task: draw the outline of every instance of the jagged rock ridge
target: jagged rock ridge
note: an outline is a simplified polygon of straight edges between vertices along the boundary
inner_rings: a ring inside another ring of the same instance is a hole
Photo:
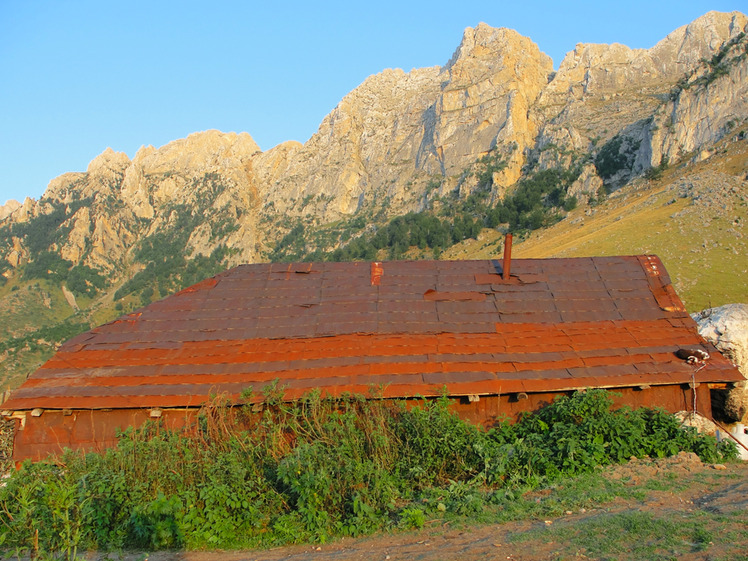
[[[221,246],[233,249],[226,263],[262,260],[277,239],[298,219],[311,225],[330,222],[377,209],[390,216],[427,207],[432,199],[457,190],[465,196],[478,186],[471,170],[479,158],[491,154],[504,164],[492,176],[492,190],[502,194],[524,175],[543,169],[581,165],[579,180],[569,189],[583,201],[593,196],[603,183],[615,187],[654,166],[705,150],[748,118],[745,42],[746,15],[712,12],[677,30],[650,49],[630,49],[622,45],[576,45],[554,74],[551,61],[532,41],[511,30],[481,25],[467,29],[452,58],[443,66],[410,71],[386,70],[370,78],[340,101],[307,143],[287,142],[263,153],[247,133],[201,132],[159,148],[143,147],[132,160],[109,149],[93,160],[85,173],[67,173],[53,180],[39,202],[28,199],[2,223],[7,233],[2,252],[6,278],[42,250],[113,276],[130,275],[139,258],[134,253],[144,241],[178,228],[191,228],[183,247],[188,257],[207,256]],[[27,237],[12,234],[12,224],[22,224],[44,216],[61,218],[52,224],[62,233],[43,247],[31,248]]]

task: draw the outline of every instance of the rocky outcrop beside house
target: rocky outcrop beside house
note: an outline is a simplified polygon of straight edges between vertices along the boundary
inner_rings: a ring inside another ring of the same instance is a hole
[[[701,336],[711,343],[735,364],[743,375],[748,378],[748,304],[732,304],[708,309],[692,315],[698,324]],[[717,395],[719,400],[724,402],[718,408],[723,412],[724,420],[731,423],[748,421],[748,381],[737,383],[733,389]]]

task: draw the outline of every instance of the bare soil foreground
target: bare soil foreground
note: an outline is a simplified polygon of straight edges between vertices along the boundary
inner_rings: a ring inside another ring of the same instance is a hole
[[[608,468],[603,473],[604,480],[626,490],[608,502],[589,502],[587,506],[565,511],[559,515],[497,524],[479,524],[464,518],[455,520],[427,520],[423,528],[417,532],[385,534],[359,539],[345,539],[328,544],[287,547],[259,551],[205,552],[180,552],[87,554],[88,560],[159,561],[289,561],[318,560],[350,561],[357,560],[391,561],[404,560],[502,560],[529,561],[573,559],[593,559],[616,560],[629,559],[737,561],[748,560],[748,462],[713,465],[704,464],[693,454],[682,453],[672,458],[661,460],[633,460],[627,464]],[[564,488],[560,485],[552,489],[533,492],[524,496],[540,504]]]

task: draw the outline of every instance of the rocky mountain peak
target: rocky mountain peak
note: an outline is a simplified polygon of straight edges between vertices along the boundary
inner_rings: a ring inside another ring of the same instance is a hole
[[[451,58],[443,68],[448,71],[461,62],[478,59],[484,60],[490,66],[494,68],[497,60],[514,51],[523,51],[529,56],[543,58],[542,64],[553,64],[549,56],[540,52],[536,44],[530,39],[521,35],[513,29],[505,28],[494,28],[485,23],[481,22],[475,28],[469,27],[465,29],[461,42]]]
[[[21,203],[13,199],[9,199],[4,205],[0,205],[0,220],[4,219],[17,209],[21,207]]]
[[[215,130],[209,130],[191,134],[185,138],[173,141],[157,149],[151,146],[141,148],[133,160],[133,164],[142,168],[148,173],[162,173],[167,172],[193,174],[197,172],[201,173],[207,170],[216,170],[229,167],[232,160],[248,158],[261,151],[259,147],[248,133],[225,133]]]
[[[132,162],[137,165],[141,164],[144,160],[156,152],[157,150],[154,146],[150,145],[142,145],[138,150],[133,158]]]
[[[128,156],[123,152],[116,152],[109,146],[98,156],[91,161],[87,168],[87,173],[92,174],[97,174],[111,172],[120,173],[129,166],[131,162]]]
[[[727,41],[735,37],[740,33],[745,31],[748,24],[748,16],[739,12],[726,13],[722,12],[710,11],[692,22],[673,31],[648,51],[658,70],[662,74],[684,72],[698,64],[701,60],[711,58],[716,51]]]
[[[511,29],[505,28],[494,28],[481,22],[476,28],[466,27],[461,43],[442,70],[449,73],[451,87],[456,88],[482,81],[490,76],[508,69],[515,62],[529,62],[543,73],[543,80],[547,82],[547,76],[553,71],[551,58],[540,51],[537,45],[530,39]]]
[[[555,102],[559,103],[558,95],[577,99],[584,95],[609,93],[630,88],[639,89],[643,86],[648,87],[674,83],[689,69],[698,64],[702,59],[709,58],[727,41],[743,31],[748,21],[748,17],[738,12],[729,13],[709,12],[688,25],[678,28],[650,49],[632,49],[622,44],[579,44],[565,56],[554,79],[545,93],[546,97],[556,97]]]
[[[441,98],[437,106],[438,125],[435,137],[435,151],[440,161],[443,174],[451,175],[474,160],[476,153],[483,155],[497,147],[501,148],[507,165],[496,178],[496,183],[503,187],[517,181],[525,161],[525,152],[535,141],[539,124],[530,114],[530,108],[546,85],[553,70],[552,59],[542,52],[534,42],[511,29],[491,27],[482,23],[475,28],[466,28],[460,45],[441,73],[449,77],[443,83]]]

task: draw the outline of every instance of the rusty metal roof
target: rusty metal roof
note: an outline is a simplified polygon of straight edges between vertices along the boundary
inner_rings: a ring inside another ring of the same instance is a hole
[[[199,406],[212,394],[225,393],[236,397],[249,386],[257,392],[277,378],[290,399],[318,387],[331,394],[368,392],[372,386],[381,386],[386,397],[441,395],[444,386],[451,395],[496,394],[697,382],[725,382],[743,380],[741,373],[697,334],[696,326],[674,291],[661,261],[653,256],[513,260],[511,278],[502,280],[500,261],[406,261],[375,263],[256,264],[239,266],[68,341],[8,399],[4,409],[78,409]],[[701,369],[674,356],[679,348],[703,348],[713,356]]]

